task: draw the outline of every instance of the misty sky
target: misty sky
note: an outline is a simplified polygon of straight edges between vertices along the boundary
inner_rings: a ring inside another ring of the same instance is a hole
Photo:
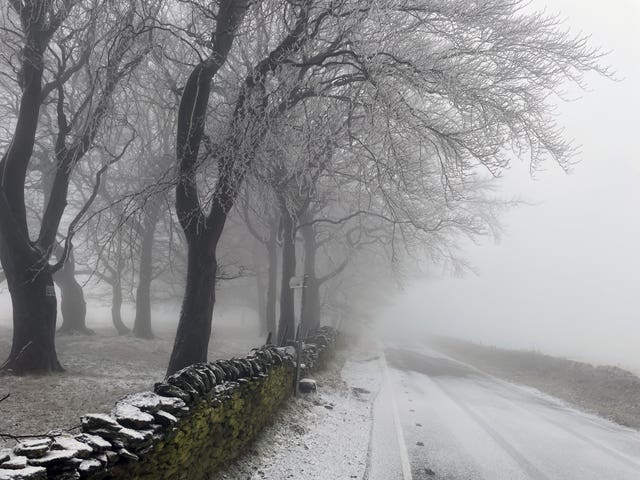
[[[566,126],[567,135],[581,145],[580,162],[569,177],[551,164],[533,180],[529,177],[527,165],[515,165],[502,181],[507,195],[519,194],[524,199],[541,204],[534,207],[522,207],[504,216],[505,234],[498,245],[488,242],[481,247],[469,247],[467,257],[477,269],[478,276],[470,274],[463,278],[431,278],[417,283],[398,299],[397,305],[381,315],[446,334],[465,337],[492,344],[530,348],[596,362],[617,363],[640,372],[640,199],[640,136],[638,117],[640,113],[640,44],[637,39],[640,22],[640,0],[613,0],[606,2],[587,2],[575,0],[537,1],[551,12],[561,12],[571,27],[592,34],[594,44],[612,51],[608,59],[622,81],[616,82],[589,76],[590,92],[583,93],[580,100],[561,106],[559,122]]]
[[[640,25],[640,0],[611,0],[607,2],[587,2],[579,0],[535,0],[550,12],[560,12],[574,30],[592,33],[594,44],[612,51],[607,60],[617,71],[621,81],[615,82],[593,76],[589,77],[590,90],[577,101],[561,105],[559,122],[567,127],[567,136],[583,147],[572,175],[566,175],[551,163],[532,181],[526,163],[515,164],[503,180],[505,196],[517,196],[540,205],[519,208],[506,214],[502,220],[506,231],[498,245],[488,241],[482,246],[469,245],[466,256],[476,268],[477,275],[469,274],[464,278],[429,278],[416,283],[397,299],[396,305],[379,315],[397,331],[399,324],[499,345],[538,349],[548,352],[603,363],[619,363],[640,373],[640,176],[640,136],[638,117],[640,113],[640,43],[636,40]],[[0,292],[0,323],[10,322],[10,306],[6,286],[1,285]],[[98,317],[108,320],[108,307],[100,314],[92,310],[90,325]]]

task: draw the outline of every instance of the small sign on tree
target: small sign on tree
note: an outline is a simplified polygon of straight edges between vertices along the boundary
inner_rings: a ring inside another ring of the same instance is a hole
[[[292,276],[289,281],[289,286],[291,289],[304,288],[305,286],[305,280],[304,276]]]

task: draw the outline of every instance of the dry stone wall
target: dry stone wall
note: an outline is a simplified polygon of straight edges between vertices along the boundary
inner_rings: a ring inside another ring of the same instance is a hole
[[[0,451],[0,480],[78,479],[99,480],[113,479],[148,480],[203,480],[239,456],[266,424],[271,422],[274,414],[292,392],[295,379],[295,357],[293,348],[265,347],[253,350],[247,357],[190,366],[156,384],[153,391],[130,395],[117,402],[110,414],[89,414],[81,417],[82,433],[73,436],[52,433],[48,436],[21,441],[11,450]],[[303,374],[323,366],[335,346],[336,333],[328,328],[323,328],[314,336],[307,339],[302,350]]]

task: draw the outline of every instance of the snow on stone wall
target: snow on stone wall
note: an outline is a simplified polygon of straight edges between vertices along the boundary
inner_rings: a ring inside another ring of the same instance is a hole
[[[52,434],[48,437],[25,440],[10,450],[0,451],[0,480],[78,479],[185,480],[204,480],[241,454],[292,392],[295,374],[294,356],[285,349],[267,346],[254,350],[245,358],[219,361],[187,367],[154,386],[154,392],[143,392],[127,396],[118,401],[110,414],[89,414],[82,417],[82,433],[74,436]],[[302,351],[305,371],[320,368],[331,352],[335,343],[335,331],[322,328],[319,334],[307,340]]]

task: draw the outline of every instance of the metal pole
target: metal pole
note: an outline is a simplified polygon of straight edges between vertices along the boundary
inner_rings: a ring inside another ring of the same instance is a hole
[[[296,338],[297,342],[296,353],[296,367],[294,389],[294,397],[298,396],[298,385],[300,378],[300,364],[302,356],[301,352],[302,348],[302,344],[301,325],[298,325],[297,333]]]
[[[300,325],[302,329],[302,336],[305,337],[306,330],[304,320],[304,316],[306,300],[306,291],[307,285],[308,275],[303,275],[302,288],[301,298],[300,317]]]

